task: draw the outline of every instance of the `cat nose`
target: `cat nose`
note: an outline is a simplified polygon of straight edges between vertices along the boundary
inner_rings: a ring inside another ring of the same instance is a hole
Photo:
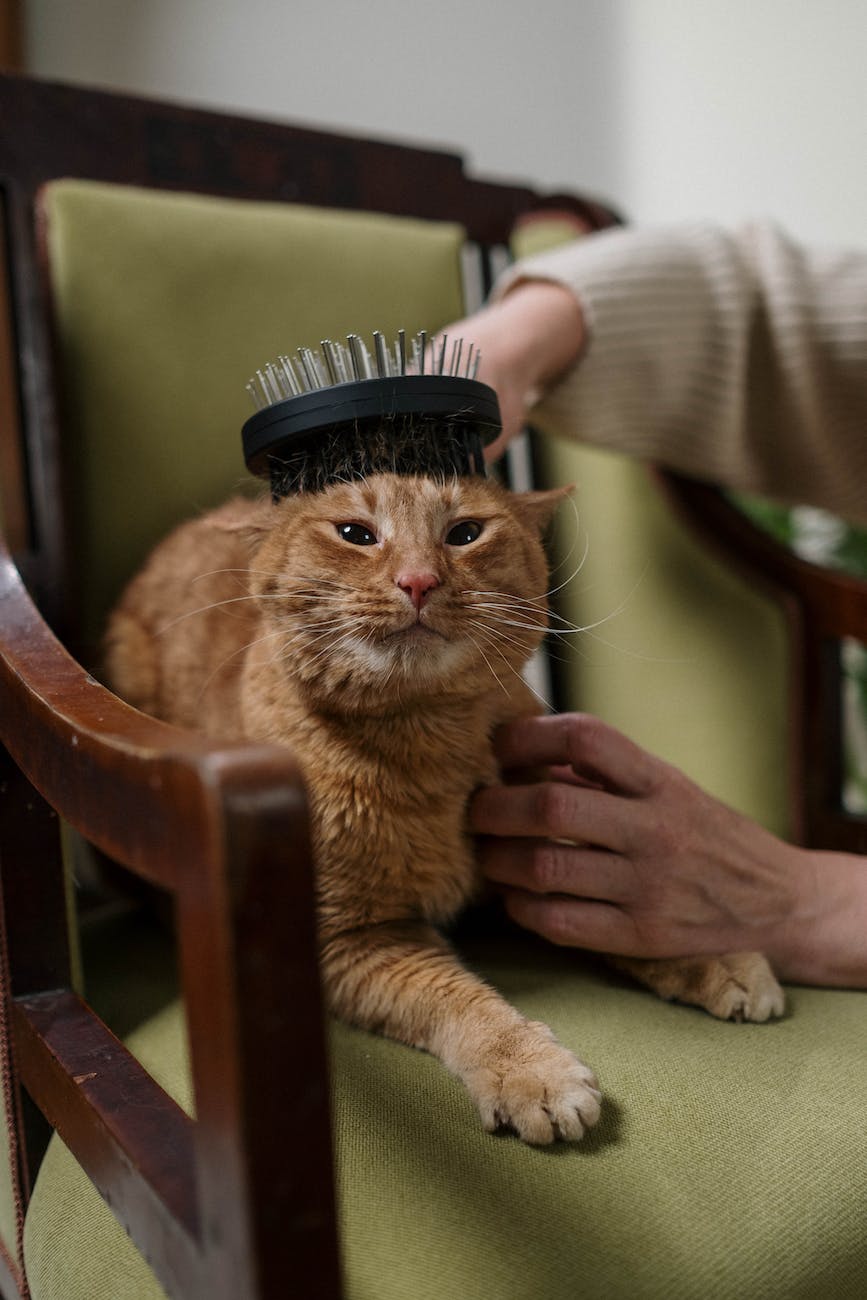
[[[420,611],[429,596],[440,584],[439,578],[432,573],[418,572],[407,572],[399,575],[395,580],[398,587],[409,597],[416,609]]]

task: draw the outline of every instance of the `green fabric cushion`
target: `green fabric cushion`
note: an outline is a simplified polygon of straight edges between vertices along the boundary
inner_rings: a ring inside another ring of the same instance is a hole
[[[867,1164],[863,1122],[867,1109],[867,1002],[863,993],[792,989],[787,1019],[765,1026],[722,1024],[697,1011],[662,1003],[590,960],[516,935],[472,940],[469,959],[529,1015],[544,1019],[599,1072],[606,1098],[601,1124],[583,1144],[533,1150],[510,1136],[486,1136],[463,1089],[431,1057],[338,1024],[332,1032],[336,1140],[347,1295],[353,1300],[438,1300],[445,1294],[468,1300],[697,1300],[805,1300],[828,1296],[861,1300],[867,1275]],[[25,1248],[34,1300],[148,1300],[161,1294],[147,1268],[60,1143],[53,1140],[28,1213]],[[176,1097],[189,1107],[181,1012],[176,1005],[145,1024],[130,1040],[138,1054]],[[289,1123],[280,1139],[291,1161],[293,1136]]]
[[[17,1239],[18,1235],[18,1212],[13,1184],[13,1161],[6,1091],[4,1087],[0,1092],[0,1245],[11,1260],[19,1264]]]
[[[94,640],[109,603],[155,541],[177,522],[217,503],[246,481],[239,430],[253,408],[244,386],[255,369],[282,352],[378,327],[391,338],[400,329],[436,328],[463,313],[460,253],[465,234],[455,225],[281,204],[253,203],[66,180],[48,185],[43,200],[57,328],[63,365],[64,449],[70,473],[80,573],[88,575],[83,590],[85,634]]]
[[[587,632],[564,640],[560,652],[568,664],[562,706],[596,713],[686,772],[713,794],[785,837],[792,831],[788,794],[789,773],[783,756],[791,750],[787,710],[789,668],[784,614],[775,603],[720,564],[674,517],[644,467],[625,457],[573,443],[552,426],[538,449],[543,478],[548,484],[574,483],[578,520],[565,508],[559,513],[557,584],[564,583],[587,551],[579,573],[558,594],[560,612]],[[511,248],[518,259],[575,239],[575,224],[555,214],[539,216],[516,230]]]

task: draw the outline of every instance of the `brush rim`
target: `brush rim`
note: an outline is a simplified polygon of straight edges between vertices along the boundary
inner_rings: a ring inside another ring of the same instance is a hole
[[[480,381],[457,376],[404,375],[349,381],[278,401],[250,416],[241,429],[245,464],[256,475],[269,476],[272,459],[317,431],[374,419],[387,419],[402,415],[417,416],[440,416],[476,427],[484,447],[493,442],[503,427],[495,390]]]

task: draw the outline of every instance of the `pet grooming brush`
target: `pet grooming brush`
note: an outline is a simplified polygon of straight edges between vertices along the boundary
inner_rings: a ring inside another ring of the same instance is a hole
[[[247,387],[258,410],[242,427],[245,462],[252,473],[270,478],[273,499],[320,490],[333,482],[363,478],[376,473],[419,474],[441,478],[485,473],[483,450],[502,428],[496,392],[476,379],[480,357],[471,343],[465,351],[463,339],[429,338],[424,330],[414,338],[408,359],[405,332],[401,330],[392,348],[379,331],[373,333],[373,356],[359,335],[348,334],[346,345],[323,339],[319,351],[299,347],[296,358],[283,355],[256,372]]]

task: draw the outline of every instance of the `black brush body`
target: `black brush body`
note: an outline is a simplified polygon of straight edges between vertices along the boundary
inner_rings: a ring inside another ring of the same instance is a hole
[[[245,460],[250,472],[270,479],[273,499],[301,492],[316,492],[334,482],[361,479],[380,472],[433,477],[442,480],[458,475],[485,474],[483,448],[495,439],[502,426],[496,393],[490,387],[465,375],[437,373],[407,374],[355,378],[283,397],[273,382],[264,383],[260,371],[260,385],[254,396],[261,408],[243,425],[242,438]],[[277,399],[263,405],[261,393],[267,399],[277,392]],[[281,359],[281,380],[287,359]]]

